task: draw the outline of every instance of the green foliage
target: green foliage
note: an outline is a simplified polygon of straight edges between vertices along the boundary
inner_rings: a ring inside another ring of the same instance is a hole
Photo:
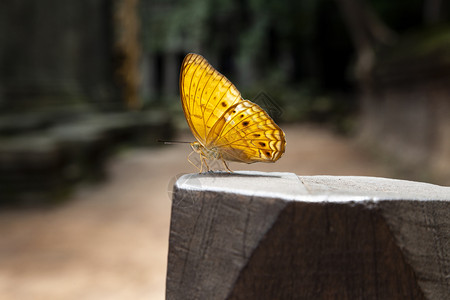
[[[409,30],[413,28],[417,28],[423,24],[422,19],[423,12],[424,0],[398,0],[394,1],[388,0],[371,0],[370,3],[374,8],[378,16],[391,28],[397,32],[401,32]]]
[[[450,62],[450,26],[437,26],[439,27],[428,28],[409,34],[404,35],[400,41],[395,46],[384,50],[380,56],[382,61],[386,63],[409,60],[409,61],[421,59],[428,57],[434,57],[434,60],[441,59],[447,63]]]
[[[351,127],[347,116],[351,117],[356,109],[355,100],[347,96],[353,88],[353,79],[349,70],[354,59],[354,49],[338,6],[338,2],[334,0],[191,0],[151,1],[142,0],[143,36],[145,43],[145,51],[154,52],[174,51],[179,53],[198,52],[206,57],[223,73],[234,82],[244,95],[255,95],[260,91],[265,91],[274,97],[284,109],[283,119],[291,121],[297,120],[320,121],[327,120],[342,129]],[[412,28],[422,26],[423,0],[370,0],[369,4],[374,7],[375,11],[391,28],[400,33]]]

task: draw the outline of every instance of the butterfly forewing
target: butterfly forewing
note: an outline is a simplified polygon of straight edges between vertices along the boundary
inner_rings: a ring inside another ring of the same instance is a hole
[[[211,66],[202,56],[195,54],[188,54],[183,62],[180,77],[180,89],[184,113],[189,125],[198,141],[204,145],[208,144],[207,139],[212,128],[223,115],[227,109],[235,103],[242,100],[239,92],[230,81]]]

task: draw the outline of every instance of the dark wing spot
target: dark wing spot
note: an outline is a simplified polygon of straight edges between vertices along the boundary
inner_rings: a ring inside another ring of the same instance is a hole
[[[243,126],[248,126],[249,122],[247,121],[245,121],[241,124],[243,124]]]
[[[263,142],[258,143],[263,147],[265,147],[267,145]]]
[[[267,156],[271,156],[271,154],[268,150],[267,152],[265,152]]]
[[[235,111],[234,109],[232,113],[236,113],[236,109]]]
[[[240,118],[243,118],[244,116],[244,114],[242,114],[241,113]]]
[[[226,107],[227,106],[226,102],[223,102],[221,103],[223,107]]]
[[[260,137],[261,135],[257,133],[252,135],[255,137]]]

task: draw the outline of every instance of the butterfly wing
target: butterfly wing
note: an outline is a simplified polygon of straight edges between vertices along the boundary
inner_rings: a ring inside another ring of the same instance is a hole
[[[217,148],[225,160],[236,161],[248,163],[259,162],[274,162],[280,158],[285,151],[285,146],[286,142],[284,133],[262,108],[248,100],[244,100],[229,109],[225,114],[223,120],[219,120],[217,128],[214,135],[218,137],[214,142],[213,147]],[[219,129],[221,121],[225,124]]]
[[[180,88],[181,100],[184,113],[189,126],[196,139],[204,146],[208,145],[217,137],[211,134],[212,129],[223,116],[229,108],[242,100],[241,95],[234,85],[224,76],[216,70],[200,55],[191,53],[186,56],[182,64],[180,75]]]

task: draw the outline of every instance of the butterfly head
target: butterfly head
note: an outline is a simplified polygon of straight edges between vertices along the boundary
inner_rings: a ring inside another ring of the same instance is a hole
[[[202,153],[202,148],[205,148],[198,142],[193,142],[190,144],[192,149],[197,153],[201,153],[200,154]]]
[[[190,144],[194,152],[198,153],[202,156],[208,159],[218,159],[220,156],[219,152],[214,148],[209,149],[205,147],[200,143],[196,141]]]

